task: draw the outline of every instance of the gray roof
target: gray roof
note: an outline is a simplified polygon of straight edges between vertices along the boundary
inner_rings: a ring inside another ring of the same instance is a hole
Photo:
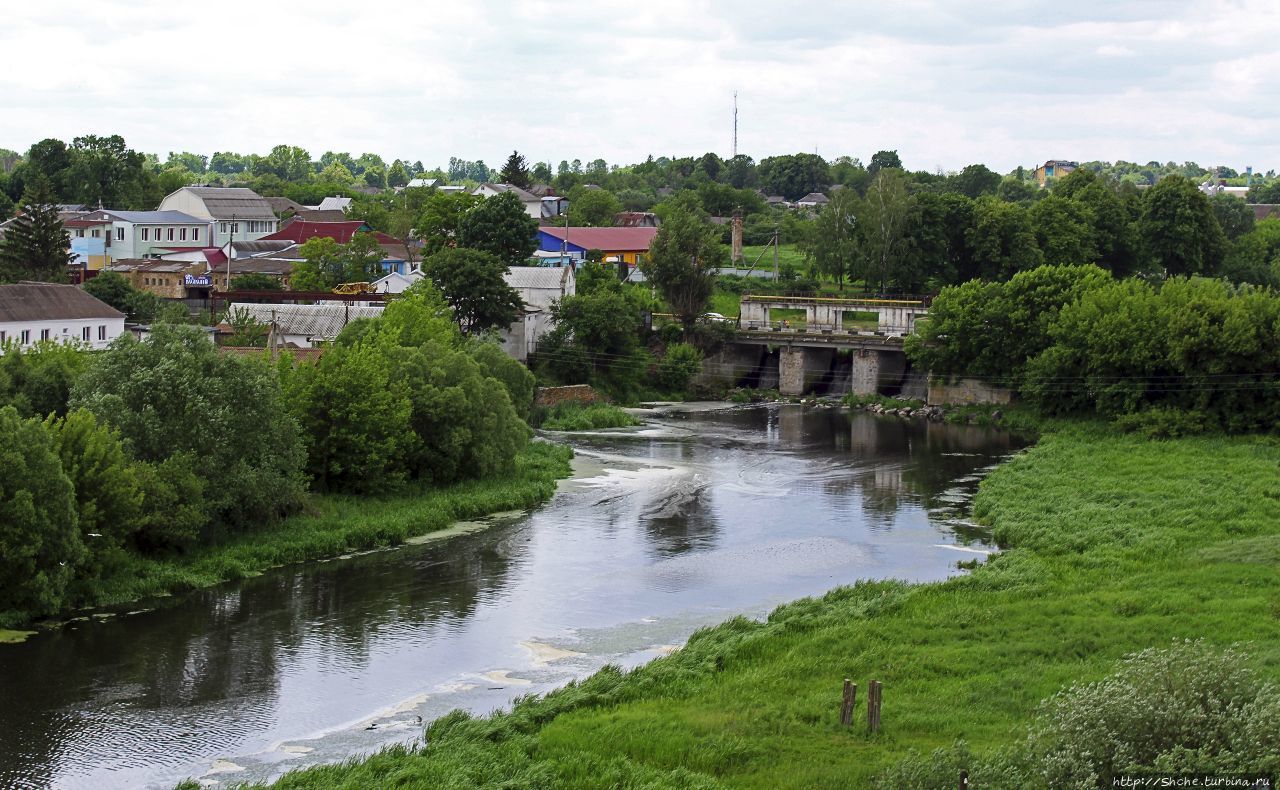
[[[341,196],[330,196],[323,199],[317,207],[318,211],[346,210],[352,202],[352,198]]]
[[[362,307],[343,304],[317,304],[311,305],[232,303],[231,311],[244,310],[257,321],[266,324],[274,322],[280,333],[287,335],[299,335],[312,338],[332,339],[351,321],[361,318],[375,318],[381,315],[383,307]]]
[[[29,282],[0,286],[0,322],[11,322],[68,319],[104,318],[108,319],[125,318],[124,314],[73,285]]]
[[[205,261],[145,259],[121,259],[115,261],[104,270],[119,272],[143,271],[150,272],[173,273],[183,272],[197,265],[205,265]]]
[[[504,184],[484,183],[477,187],[475,194],[486,187],[499,192],[512,192],[524,203],[535,203],[540,201],[540,198],[521,188],[508,184]]]
[[[504,277],[506,284],[511,287],[518,290],[526,290],[543,289],[560,291],[570,276],[571,269],[564,267],[512,267]]]
[[[283,239],[269,240],[235,241],[232,245],[236,254],[240,256],[255,256],[267,253],[280,252],[298,244],[294,241]]]
[[[294,265],[292,261],[267,258],[249,258],[232,261],[230,265],[232,275],[255,273],[284,277],[291,275]],[[225,273],[228,264],[224,263],[212,268],[219,273]]]
[[[798,200],[797,203],[806,203],[823,204],[831,202],[825,194],[815,192],[811,192]]]
[[[266,219],[275,220],[276,216],[270,203],[251,189],[240,187],[183,187],[195,196],[201,199],[211,216],[218,220],[235,218],[239,220]]]
[[[135,224],[194,224],[205,225],[209,224],[208,220],[198,219],[182,212],[169,210],[161,211],[127,211],[105,210],[104,213],[115,219]]]
[[[306,210],[304,205],[286,197],[280,196],[264,197],[276,213],[282,213],[289,211],[295,212]]]

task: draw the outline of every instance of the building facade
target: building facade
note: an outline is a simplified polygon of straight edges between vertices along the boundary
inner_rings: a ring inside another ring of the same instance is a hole
[[[212,224],[212,243],[206,246],[220,247],[233,240],[256,240],[275,232],[278,226],[278,220],[269,201],[247,188],[231,188],[192,186],[179,189],[165,197],[158,209],[179,211]]]
[[[29,347],[43,341],[76,344],[95,350],[104,349],[124,332],[124,314],[73,285],[25,282],[11,285],[0,285],[0,355],[10,346]]]

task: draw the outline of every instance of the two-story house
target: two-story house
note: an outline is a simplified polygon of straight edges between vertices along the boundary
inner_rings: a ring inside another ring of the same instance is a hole
[[[248,188],[236,188],[189,186],[178,189],[161,200],[159,209],[177,211],[212,223],[212,238],[209,247],[222,247],[229,242],[257,240],[276,231],[278,220],[269,201]]]
[[[177,211],[130,211],[100,210],[86,215],[83,219],[90,222],[110,222],[111,227],[105,251],[110,260],[153,258],[181,249],[197,249],[210,246],[211,227],[208,221]]]

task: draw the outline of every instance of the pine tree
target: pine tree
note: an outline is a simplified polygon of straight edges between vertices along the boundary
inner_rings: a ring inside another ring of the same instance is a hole
[[[0,282],[16,282],[24,280],[51,282],[64,282],[68,280],[66,268],[74,259],[70,251],[70,238],[59,217],[48,181],[42,177],[32,182],[20,203],[20,215],[9,225],[0,241]]]
[[[513,151],[502,168],[500,175],[502,182],[524,189],[530,188],[530,174],[525,158],[517,151]]]

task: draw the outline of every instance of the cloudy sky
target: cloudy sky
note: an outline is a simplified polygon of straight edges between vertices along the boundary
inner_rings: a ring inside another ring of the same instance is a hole
[[[1280,4],[1272,0],[1082,0],[1035,3],[1006,0],[901,0],[869,2],[766,0],[671,0],[568,2],[473,0],[351,0],[174,2],[170,0],[45,0],[6,4],[0,46],[8,67],[0,71],[0,146],[20,150],[45,137],[118,133],[140,151],[265,152],[278,143],[302,145],[316,157],[326,150],[369,152],[442,166],[453,155],[498,165],[514,147],[533,161],[603,157],[612,164],[638,161],[649,155],[730,154],[733,91],[739,92],[739,151],[757,157],[802,151],[862,157],[895,147],[909,169],[952,170],[977,161],[1002,171],[1052,158],[1183,161],[1280,170],[1280,47]]]

